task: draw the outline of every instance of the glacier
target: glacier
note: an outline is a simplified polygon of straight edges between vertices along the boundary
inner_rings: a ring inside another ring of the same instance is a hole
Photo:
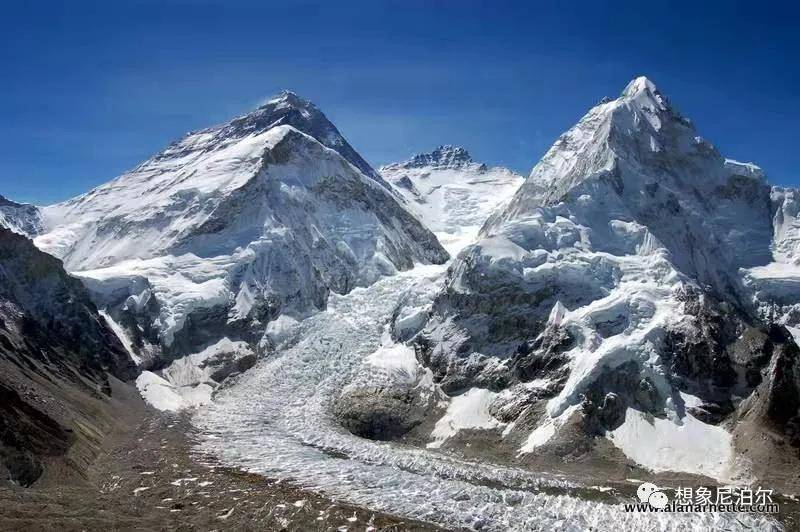
[[[390,377],[373,366],[373,355],[380,347],[394,307],[416,283],[435,280],[446,272],[443,266],[420,266],[342,296],[334,295],[327,309],[297,324],[289,339],[279,346],[275,354],[218,391],[213,402],[194,412],[193,421],[203,436],[197,452],[234,466],[272,478],[283,479],[368,508],[439,524],[443,527],[490,530],[612,530],[627,529],[646,530],[777,529],[773,520],[757,516],[710,513],[687,514],[627,513],[622,511],[623,496],[610,496],[604,488],[587,486],[565,475],[458,458],[449,454],[396,442],[376,442],[355,436],[342,427],[331,411],[343,388],[360,379],[374,383]],[[425,388],[425,368],[418,365],[419,381]]]

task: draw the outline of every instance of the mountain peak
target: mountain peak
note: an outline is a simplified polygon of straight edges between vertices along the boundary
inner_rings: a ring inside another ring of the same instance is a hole
[[[380,170],[384,178],[391,183],[424,223],[441,238],[441,242],[453,256],[469,243],[490,214],[516,191],[525,178],[504,167],[491,167],[473,160],[467,150],[462,147],[450,145],[441,145],[430,152],[415,155],[408,160],[383,166]]]
[[[284,108],[288,107],[293,108],[316,108],[310,101],[306,100],[293,91],[287,89],[283,89],[277,94],[268,99],[265,103],[259,106],[255,112],[268,107],[271,108]]]
[[[627,85],[622,94],[623,96],[632,96],[647,91],[654,93],[658,92],[656,85],[651,80],[645,76],[639,76],[635,78]]]
[[[632,103],[639,108],[647,108],[651,110],[668,111],[673,111],[676,115],[679,114],[671,108],[669,100],[665,95],[663,95],[654,82],[645,76],[640,76],[633,79],[625,88],[617,101],[622,102]]]
[[[719,187],[725,187],[732,170],[713,145],[699,136],[693,124],[676,110],[653,82],[644,75],[630,81],[616,100],[602,102],[593,108],[572,128],[560,136],[533,170],[507,215],[514,211],[525,212],[537,205],[558,203],[568,192],[589,182],[612,183],[612,190],[634,203],[639,204],[635,194],[656,181],[663,190],[679,191],[688,198],[711,193]],[[749,175],[755,173],[741,168],[737,173]],[[691,180],[674,177],[693,175]]]
[[[22,205],[22,204],[13,201],[0,194],[0,206],[9,206],[18,207]]]
[[[406,168],[419,168],[423,167],[446,168],[459,168],[468,165],[475,164],[467,150],[460,146],[446,145],[441,145],[430,152],[417,154],[407,161],[396,165]]]
[[[311,102],[301,97],[296,93],[290,90],[284,89],[268,99],[252,111],[233,120],[256,121],[263,125],[270,119],[280,120],[285,119],[286,115],[299,114],[296,118],[306,121],[323,122],[329,123],[324,114]],[[298,129],[303,129],[301,127],[294,126]]]
[[[360,171],[389,190],[389,185],[385,183],[377,172],[350,145],[335,126],[318,107],[289,90],[283,90],[249,113],[237,117],[226,123],[192,133],[174,145],[174,150],[196,149],[207,150],[235,139],[239,139],[264,132],[277,126],[288,125],[312,137],[328,148],[335,150]]]
[[[0,195],[0,228],[6,228],[16,233],[31,237],[37,234],[42,228],[42,223],[41,214],[39,208],[33,205],[26,203],[18,203]]]

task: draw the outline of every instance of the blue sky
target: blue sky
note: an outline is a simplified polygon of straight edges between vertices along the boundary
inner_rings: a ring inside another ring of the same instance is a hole
[[[464,145],[478,160],[509,166],[526,174],[560,133],[567,129],[603,96],[616,96],[633,76],[647,74],[726,156],[759,163],[775,184],[800,184],[798,68],[800,9],[787,2],[464,2],[425,1],[315,2],[121,1],[107,2],[6,2],[0,17],[0,194],[22,201],[49,203],[81,193],[131,168],[188,131],[217,123],[247,111],[285,87],[316,103],[375,167],[445,143]]]

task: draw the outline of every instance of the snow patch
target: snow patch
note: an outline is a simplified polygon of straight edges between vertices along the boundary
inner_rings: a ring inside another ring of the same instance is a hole
[[[737,474],[734,464],[734,452],[731,434],[721,427],[706,424],[687,414],[683,418],[667,419],[657,418],[630,408],[626,412],[625,422],[618,428],[607,435],[609,440],[635,462],[655,472],[679,471],[708,476],[723,482],[731,482]]]
[[[392,342],[383,345],[365,358],[365,361],[372,366],[386,370],[396,380],[408,383],[412,383],[416,381],[417,375],[420,368],[415,356],[414,349],[405,344],[397,344]]]
[[[444,415],[436,424],[431,434],[434,441],[427,444],[427,448],[439,448],[448,439],[464,429],[492,429],[504,425],[489,414],[489,408],[498,394],[487,389],[473,388],[462,394],[451,398]]]
[[[252,350],[246,342],[223,338],[197,353],[185,356],[172,362],[169,366],[162,370],[160,375],[150,371],[144,371],[137,379],[136,383],[142,397],[157,410],[176,412],[187,408],[194,408],[211,403],[212,395],[218,384],[212,379],[212,375],[217,368],[209,362],[221,355],[229,355],[235,359],[253,354]]]
[[[143,371],[136,381],[136,385],[140,393],[147,403],[159,410],[176,412],[185,406],[183,398],[169,382],[152,372],[148,371]]]
[[[558,430],[572,415],[581,406],[575,405],[569,408],[557,418],[546,417],[544,421],[537,426],[530,434],[523,445],[519,450],[519,454],[526,454],[532,452],[548,443],[556,434]]]
[[[134,363],[138,365],[141,364],[141,359],[134,351],[132,342],[123,327],[119,324],[104,310],[100,310],[99,313],[104,319],[125,348]]]

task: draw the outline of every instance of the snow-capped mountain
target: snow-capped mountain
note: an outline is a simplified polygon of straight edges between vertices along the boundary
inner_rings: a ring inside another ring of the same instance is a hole
[[[508,204],[484,225],[477,243],[463,251],[450,268],[446,284],[433,303],[430,320],[417,338],[418,354],[444,390],[459,397],[464,390],[483,389],[482,409],[504,425],[503,442],[530,459],[565,449],[598,448],[597,435],[632,461],[653,471],[678,470],[729,480],[750,473],[737,442],[745,423],[733,430],[733,420],[777,427],[793,442],[800,422],[800,354],[787,330],[764,321],[760,305],[742,275],[773,263],[773,255],[791,255],[795,213],[791,193],[774,193],[756,166],[725,159],[646,77],[634,79],[616,100],[605,99],[553,145]],[[594,444],[575,443],[580,433]]]
[[[222,125],[191,133],[124,175],[81,196],[40,210],[43,228],[35,238],[38,247],[62,259],[68,270],[84,279],[97,303],[139,357],[146,358],[163,351],[169,358],[196,353],[225,339],[268,345],[286,325],[325,307],[329,292],[343,293],[419,263],[442,263],[448,256],[434,236],[403,206],[380,176],[355,152],[317,108],[287,91],[250,113]]]
[[[14,202],[0,195],[0,226],[22,235],[32,237],[39,233],[42,229],[42,223],[39,209],[35,205]]]
[[[495,209],[509,199],[522,183],[523,177],[503,167],[490,167],[474,161],[463,147],[441,146],[429,153],[415,155],[408,161],[390,164],[380,168],[381,175],[396,188],[412,209],[429,228],[434,231],[451,254],[456,253],[476,236],[481,226]]]

